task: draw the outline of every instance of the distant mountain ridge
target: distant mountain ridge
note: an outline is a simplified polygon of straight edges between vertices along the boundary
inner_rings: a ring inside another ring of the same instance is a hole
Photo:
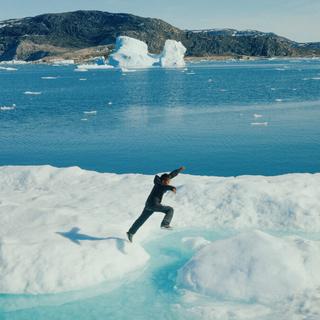
[[[182,42],[187,49],[187,56],[193,57],[197,56],[201,57],[221,55],[238,57],[245,56],[261,57],[284,56],[294,57],[303,56],[320,56],[320,43],[309,43],[301,44],[272,33],[268,33],[252,30],[239,31],[234,29],[182,30],[160,19],[150,18],[145,18],[129,14],[94,11],[84,11],[80,11],[52,14],[46,14],[18,19],[11,19],[0,22],[0,61],[16,59],[32,61],[40,59],[46,59],[54,57],[75,58],[84,59],[92,56],[107,55],[113,49],[116,37],[121,35],[125,35],[145,41],[148,45],[151,52],[157,53],[161,51],[166,39],[174,39]]]

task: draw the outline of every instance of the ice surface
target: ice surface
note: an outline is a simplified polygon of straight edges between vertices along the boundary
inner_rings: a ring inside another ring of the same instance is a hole
[[[99,173],[82,170],[76,167],[58,169],[50,166],[25,167],[21,166],[0,167],[0,275],[0,293],[39,293],[58,292],[84,288],[106,281],[117,279],[121,280],[135,270],[143,268],[149,257],[139,243],[159,229],[162,215],[153,215],[135,236],[133,245],[125,241],[125,232],[140,213],[153,182],[153,176],[134,174],[119,174]],[[167,193],[163,203],[174,206],[175,212],[173,223],[177,229],[189,228],[222,229],[243,229],[252,228],[308,231],[320,231],[320,199],[318,195],[320,184],[320,174],[289,174],[275,177],[251,176],[232,177],[228,178],[182,175],[175,178],[174,183],[177,187],[177,194]],[[241,251],[244,258],[256,257],[262,264],[264,257],[258,255],[261,248],[274,257],[271,263],[276,263],[275,268],[282,266],[289,269],[287,274],[297,276],[297,283],[289,285],[289,291],[310,285],[310,279],[306,272],[312,273],[316,262],[319,266],[317,246],[310,242],[298,239],[277,240],[262,233],[255,233],[248,236],[241,236],[226,243],[208,244],[219,252],[223,246],[230,248],[230,254],[224,249],[226,264],[231,262],[231,250],[236,262],[240,256],[236,254],[236,242],[248,247],[250,252]],[[185,236],[184,245],[192,249],[200,248],[207,244],[206,239]],[[256,293],[259,283],[248,280],[249,290],[242,297],[247,298]],[[292,267],[287,266],[281,257],[282,253],[288,260],[287,251],[291,256]],[[261,274],[260,264],[252,265],[248,262],[245,266],[256,268],[257,274]],[[225,293],[236,294],[226,284]],[[205,246],[203,250],[209,250],[208,257],[204,254],[204,259],[211,259],[210,250]],[[275,288],[282,294],[280,282]],[[302,263],[302,255],[307,260]],[[314,276],[315,285],[318,278]],[[256,298],[263,298],[262,294]]]
[[[122,68],[123,70],[141,68],[149,68],[153,66],[172,67],[185,67],[184,56],[186,49],[181,43],[174,40],[166,40],[163,51],[158,55],[149,53],[147,44],[142,41],[125,36],[121,36],[116,39],[116,45],[115,52],[109,56],[109,64],[113,66]]]
[[[282,301],[296,295],[317,290],[320,286],[320,273],[317,271],[320,265],[320,243],[316,241],[305,240],[298,237],[279,238],[260,231],[250,231],[225,240],[216,241],[206,246],[197,253],[180,271],[178,282],[181,286],[201,294],[240,301],[267,303]]]

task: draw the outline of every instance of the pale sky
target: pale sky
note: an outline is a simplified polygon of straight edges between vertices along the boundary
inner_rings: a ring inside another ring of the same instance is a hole
[[[146,17],[154,17],[162,19],[177,27],[184,29],[225,28],[232,28],[240,30],[247,29],[254,29],[266,32],[273,32],[299,42],[320,41],[320,0],[200,0],[194,1],[184,0],[72,0],[0,0],[0,20],[38,15],[38,14],[71,11],[83,9],[104,11],[130,13]]]

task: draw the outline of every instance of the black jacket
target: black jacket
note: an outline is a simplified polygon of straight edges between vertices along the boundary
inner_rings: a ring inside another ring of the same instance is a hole
[[[163,196],[166,191],[171,190],[171,192],[174,188],[175,187],[168,185],[163,185],[159,176],[157,174],[154,178],[154,186],[146,202],[146,206],[152,206],[160,204]],[[176,169],[169,174],[169,178],[171,179],[178,175],[180,171],[180,169]]]

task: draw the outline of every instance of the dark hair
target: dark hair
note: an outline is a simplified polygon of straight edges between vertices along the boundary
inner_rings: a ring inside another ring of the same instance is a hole
[[[160,178],[162,182],[164,180],[170,179],[170,175],[166,173],[164,174],[162,174]]]

